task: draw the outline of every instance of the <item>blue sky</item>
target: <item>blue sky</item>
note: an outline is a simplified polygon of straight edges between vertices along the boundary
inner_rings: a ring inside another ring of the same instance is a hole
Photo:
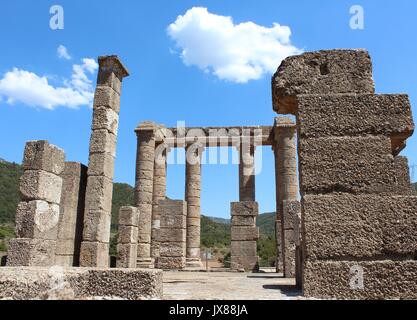
[[[220,45],[215,38],[221,31],[217,30],[207,39],[199,39],[200,32],[193,33],[204,48],[184,61],[180,56],[181,49],[176,46],[176,41],[194,45],[184,30],[170,37],[166,28],[193,7],[205,7],[209,14],[232,17],[234,26],[250,21],[259,26],[272,29],[274,22],[291,30],[290,43],[284,44],[283,51],[289,52],[293,49],[308,51],[335,48],[367,48],[373,59],[376,90],[380,93],[409,93],[414,113],[417,114],[417,43],[414,38],[417,27],[417,2],[405,0],[387,1],[336,1],[330,0],[312,1],[246,0],[210,1],[63,1],[3,0],[0,13],[0,38],[1,42],[0,79],[17,74],[46,79],[52,88],[75,88],[78,104],[88,100],[91,88],[95,83],[94,67],[84,59],[106,54],[118,54],[132,74],[123,84],[115,177],[115,181],[134,184],[136,138],[133,131],[138,122],[152,120],[174,127],[179,120],[191,126],[271,125],[276,114],[272,111],[270,85],[271,68],[268,64],[268,53],[252,50],[256,67],[244,70],[242,65],[230,65],[230,60],[239,60],[233,55],[228,57],[218,56],[219,52],[213,44]],[[57,103],[51,111],[44,106],[31,106],[26,99],[13,101],[3,93],[0,103],[0,158],[21,163],[25,140],[46,139],[66,150],[67,160],[87,163],[92,110],[84,104],[75,108],[61,100],[61,92],[57,90]],[[237,165],[204,165],[203,173],[202,211],[208,215],[224,217],[229,216],[229,203],[238,199]],[[275,211],[275,193],[273,157],[270,148],[262,148],[262,170],[257,179],[257,197],[262,211]],[[170,165],[168,169],[168,197],[184,198],[184,165]],[[57,4],[64,8],[65,30],[53,30],[49,27],[50,7]],[[357,4],[364,8],[364,30],[350,29],[350,7]],[[417,135],[408,141],[408,148],[402,153],[409,157],[410,165],[417,164]],[[64,45],[71,59],[59,58],[57,48]],[[229,47],[241,49],[242,41],[228,42]],[[67,83],[75,79],[82,83]],[[281,42],[285,42],[285,35],[281,36]],[[74,65],[78,66],[78,73],[74,71]],[[206,73],[202,68],[207,63]],[[412,179],[417,180],[417,171]]]

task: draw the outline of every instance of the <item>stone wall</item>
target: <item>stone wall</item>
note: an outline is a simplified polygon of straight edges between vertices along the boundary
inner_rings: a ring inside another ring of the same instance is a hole
[[[6,267],[0,269],[0,299],[13,300],[131,300],[162,299],[163,292],[162,287],[163,276],[161,270],[125,269],[74,268],[52,267],[48,268],[42,267]]]
[[[257,271],[259,268],[259,258],[257,255],[257,241],[259,237],[259,229],[256,225],[256,218],[259,213],[258,203],[254,201],[243,201],[231,203],[231,268],[234,269],[239,269],[243,268],[247,271]]]
[[[159,202],[157,209],[160,213],[160,235],[159,239],[160,247],[160,255],[157,262],[157,268],[164,269],[183,269],[186,265],[186,238],[187,216],[187,204],[185,201],[175,200],[163,200]]]
[[[52,266],[55,262],[55,253],[60,213],[60,208],[62,181],[60,175],[64,169],[65,156],[64,151],[50,144],[46,141],[31,141],[26,144],[24,152],[23,165],[24,172],[20,181],[20,187],[21,201],[18,205],[16,213],[16,239],[10,240],[9,245],[7,266]]]
[[[396,156],[405,146],[405,141],[413,133],[414,127],[408,95],[374,95],[371,60],[367,52],[362,50],[331,50],[304,54],[284,60],[274,77],[272,84],[275,110],[280,113],[290,113],[297,116],[299,144],[299,171],[301,184],[302,206],[303,274],[302,280],[303,294],[309,297],[329,298],[377,299],[416,298],[417,264],[415,257],[417,245],[417,197],[412,197],[404,187],[404,182],[408,177],[408,170]]]

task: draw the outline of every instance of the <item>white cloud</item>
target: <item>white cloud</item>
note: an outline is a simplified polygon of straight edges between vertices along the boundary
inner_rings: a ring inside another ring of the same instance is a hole
[[[98,64],[92,59],[83,59],[83,64],[80,65],[74,64],[71,79],[64,79],[63,86],[55,87],[49,83],[47,76],[39,76],[34,73],[16,68],[6,73],[0,81],[0,97],[5,97],[7,103],[12,104],[19,102],[32,107],[39,107],[52,110],[59,106],[74,108],[85,105],[92,105],[94,94],[94,90],[92,82],[86,74],[93,74],[98,68]]]
[[[67,60],[71,60],[72,58],[68,52],[67,48],[65,46],[61,45],[57,48],[57,53],[59,58]]]
[[[223,16],[210,13],[206,8],[198,7],[193,7],[168,27],[168,34],[176,43],[181,50],[181,58],[186,66],[195,65],[206,72],[210,72],[221,79],[244,84],[250,80],[260,79],[265,74],[275,72],[282,60],[288,56],[301,53],[301,50],[292,45],[290,40],[291,32],[290,28],[276,23],[270,28],[264,27],[251,22],[246,22],[235,25],[231,17]]]

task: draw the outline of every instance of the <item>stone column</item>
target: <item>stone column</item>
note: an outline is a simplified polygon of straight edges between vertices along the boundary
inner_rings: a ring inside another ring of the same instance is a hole
[[[200,203],[201,189],[201,160],[204,147],[199,144],[195,143],[186,147],[186,169],[185,200],[187,204],[187,248],[186,253],[187,267],[201,267],[200,248],[201,211]]]
[[[153,188],[152,212],[151,245],[151,257],[156,260],[159,256],[159,242],[160,220],[160,212],[157,208],[159,201],[166,199],[166,176],[167,164],[166,159],[168,151],[166,146],[162,143],[156,146],[156,150],[154,167]]]
[[[117,251],[117,255],[116,268],[136,268],[137,252],[138,225],[139,221],[139,213],[136,207],[121,207],[119,211],[118,238]]]
[[[79,266],[79,260],[83,229],[84,209],[87,178],[87,167],[80,163],[72,162],[66,162],[64,170],[61,176],[63,179],[61,202],[61,211],[58,231],[58,235],[56,251],[56,264],[62,266]]]
[[[186,265],[186,226],[187,206],[185,201],[177,200],[163,200],[159,202],[157,209],[159,213],[161,221],[160,234],[160,256],[157,261],[157,267],[161,269],[183,269]]]
[[[20,180],[20,186],[21,202],[18,204],[16,214],[16,234],[17,238],[10,241],[9,245],[7,266],[52,266],[55,262],[56,243],[59,223],[62,182],[60,175],[64,168],[65,155],[64,151],[55,146],[51,145],[46,141],[31,141],[26,144],[24,153],[23,166],[24,172]]]
[[[243,140],[241,144],[238,148],[239,153],[240,157],[239,168],[239,201],[255,201],[255,163],[254,159],[255,151],[255,147],[250,144],[250,137],[242,137]]]
[[[234,269],[239,269],[243,268],[247,271],[257,271],[259,268],[259,258],[257,255],[257,241],[259,238],[259,229],[256,225],[256,218],[259,213],[259,207],[257,202],[251,201],[244,201],[242,202],[235,202],[231,203],[231,268]]]
[[[116,152],[116,146],[122,79],[129,75],[127,70],[116,55],[99,57],[99,68],[93,108],[92,132],[90,141],[88,174],[84,218],[83,240],[80,255],[80,267],[109,267],[109,248],[114,168],[114,163]]]
[[[296,126],[294,121],[288,117],[279,117],[275,119],[274,128],[274,143],[273,148],[275,156],[276,193],[276,211],[277,215],[276,220],[281,220],[281,232],[276,230],[277,239],[281,235],[281,244],[279,248],[279,243],[277,240],[277,272],[282,271],[278,269],[280,259],[282,260],[284,276],[288,276],[292,273],[285,267],[291,264],[286,262],[285,251],[286,246],[284,225],[286,225],[285,218],[283,215],[284,210],[283,205],[284,201],[298,200],[298,186],[296,154],[297,150],[296,137]],[[288,259],[292,259],[292,257],[287,257]]]
[[[135,130],[138,142],[137,148],[136,171],[135,203],[140,213],[139,227],[138,232],[138,254],[137,267],[142,268],[154,268],[154,260],[151,256],[152,213],[153,197],[154,163],[155,165],[155,131],[157,128],[156,124],[152,122],[142,122]]]

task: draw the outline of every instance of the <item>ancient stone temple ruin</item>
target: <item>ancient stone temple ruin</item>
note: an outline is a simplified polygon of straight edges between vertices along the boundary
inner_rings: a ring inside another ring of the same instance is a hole
[[[109,246],[111,219],[112,191],[122,81],[129,73],[117,56],[101,57],[94,103],[88,167],[76,162],[65,162],[65,151],[45,141],[29,141],[25,147],[23,164],[24,172],[20,185],[21,200],[16,213],[16,238],[10,242],[6,268],[0,268],[0,297],[20,299],[54,296],[59,298],[112,297],[127,299],[162,298],[162,270],[200,270],[202,266],[200,247],[201,199],[203,169],[202,152],[208,148],[235,147],[239,156],[239,199],[231,199],[231,270],[257,271],[260,267],[257,252],[258,228],[256,224],[259,208],[255,195],[255,152],[257,147],[270,146],[275,158],[276,204],[275,226],[277,255],[276,270],[288,278],[295,278],[305,297],[371,299],[417,299],[417,199],[411,188],[407,159],[398,155],[415,129],[408,96],[404,94],[375,94],[371,60],[365,50],[329,50],[302,54],[285,59],[272,79],[273,108],[279,115],[266,126],[204,127],[171,128],[149,121],[141,122],[135,130],[137,142],[135,205],[119,208],[116,268],[110,268]],[[167,157],[173,148],[182,148],[186,151],[184,199],[173,200],[166,197]],[[58,280],[59,286],[50,286]]]

